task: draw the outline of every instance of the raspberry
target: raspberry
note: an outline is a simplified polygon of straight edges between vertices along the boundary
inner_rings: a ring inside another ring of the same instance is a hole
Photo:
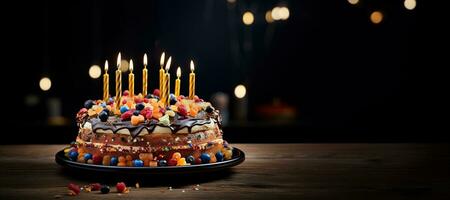
[[[101,155],[95,154],[92,159],[94,164],[98,165],[102,164],[103,157]]]
[[[78,195],[80,192],[80,187],[78,185],[71,183],[68,185],[68,189],[74,193],[76,195]]]
[[[188,114],[187,111],[186,106],[185,106],[182,104],[180,104],[179,108],[178,106],[178,111],[179,115],[184,116],[186,116]]]
[[[123,93],[123,96],[128,96],[129,95],[129,91],[127,90],[126,89]]]
[[[159,97],[160,95],[160,90],[159,89],[155,89],[153,92],[153,96],[154,95]]]
[[[100,183],[92,183],[91,185],[90,183],[91,191],[96,191],[100,190],[101,186]]]
[[[128,111],[127,111],[121,115],[121,119],[122,121],[127,120],[129,120],[133,114],[134,110],[130,110]]]
[[[126,190],[126,186],[124,182],[118,182],[116,185],[117,192],[122,193]]]

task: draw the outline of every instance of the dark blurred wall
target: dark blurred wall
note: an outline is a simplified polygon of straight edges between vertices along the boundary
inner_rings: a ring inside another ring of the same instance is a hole
[[[224,0],[216,1],[199,1],[60,1],[16,2],[4,8],[3,24],[5,60],[4,87],[8,97],[2,101],[14,102],[14,106],[6,106],[8,123],[45,130],[60,132],[74,132],[67,139],[76,134],[73,118],[76,112],[87,98],[100,98],[102,90],[102,79],[90,79],[88,73],[89,67],[94,64],[102,66],[105,59],[110,61],[110,76],[113,77],[117,53],[122,52],[123,58],[135,60],[137,77],[141,77],[142,57],[144,53],[150,54],[150,88],[156,87],[159,58],[162,51],[173,57],[172,73],[179,64],[183,67],[182,93],[187,93],[187,72],[189,60],[194,58],[197,75],[197,93],[207,99],[215,92],[221,91],[230,95],[230,108],[236,104],[233,92],[235,85],[243,83],[248,87],[248,122],[231,124],[229,136],[237,140],[244,138],[248,141],[262,141],[255,135],[238,135],[253,130],[290,131],[293,137],[301,141],[302,137],[315,139],[344,138],[367,138],[385,138],[408,139],[412,131],[429,131],[430,136],[419,136],[417,140],[439,138],[433,130],[445,124],[440,112],[445,79],[436,67],[434,56],[430,51],[429,42],[442,37],[425,19],[432,11],[424,10],[420,1],[415,10],[410,11],[403,8],[403,1],[361,1],[355,6],[345,1],[237,1],[231,4]],[[286,124],[266,123],[257,110],[272,105],[275,101],[294,109],[296,116]],[[53,128],[46,126],[48,114],[46,100],[57,97],[61,102],[62,116],[69,120],[69,124],[62,127]],[[265,12],[278,5],[286,5],[291,12],[288,21],[267,23],[264,18]],[[52,89],[47,92],[40,91],[38,84],[39,80],[44,75],[52,78]],[[375,10],[381,10],[385,16],[381,24],[370,23],[369,14]],[[248,10],[255,14],[255,22],[250,27],[242,24],[242,14]],[[32,96],[38,99],[36,105],[28,106],[24,103]],[[110,87],[113,94],[114,80]],[[135,88],[141,88],[140,81]]]

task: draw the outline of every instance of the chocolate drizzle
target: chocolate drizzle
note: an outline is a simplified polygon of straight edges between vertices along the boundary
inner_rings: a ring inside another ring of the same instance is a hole
[[[212,121],[217,122],[215,119],[210,118],[204,119],[192,118],[178,119],[173,121],[169,126],[158,124],[158,120],[151,120],[137,126],[132,125],[130,121],[124,121],[110,122],[110,120],[107,122],[102,122],[97,118],[93,118],[88,120],[92,125],[93,131],[102,130],[111,130],[114,134],[123,129],[128,129],[132,138],[136,137],[141,133],[143,129],[147,129],[148,133],[152,133],[157,126],[169,128],[173,134],[184,128],[187,128],[190,134],[192,130],[192,127],[210,124]]]

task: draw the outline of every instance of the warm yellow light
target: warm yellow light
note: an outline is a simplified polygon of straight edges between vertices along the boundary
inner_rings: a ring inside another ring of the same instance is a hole
[[[254,15],[249,11],[248,11],[244,13],[242,18],[243,22],[245,25],[249,25],[253,24],[254,20]]]
[[[227,2],[231,4],[236,2],[236,0],[227,0]]]
[[[347,0],[350,4],[355,5],[359,3],[359,0]]]
[[[234,93],[237,98],[241,98],[245,97],[246,93],[246,87],[244,85],[240,84],[241,85],[237,85],[235,88]]]
[[[144,66],[147,66],[147,61],[148,63],[147,59],[147,55],[145,52],[144,56],[143,61]]]
[[[370,21],[371,19],[372,23],[377,24],[381,23],[381,22],[383,19],[383,14],[379,11],[374,11],[370,16]]]
[[[105,62],[104,68],[105,72],[107,72],[109,68],[109,65],[107,59]]]
[[[404,3],[405,8],[409,10],[411,10],[415,9],[416,5],[416,0],[405,0]]]
[[[181,69],[182,68],[178,67],[176,73],[177,78],[180,78],[181,74]]]
[[[270,10],[268,11],[267,11],[265,15],[265,19],[268,23],[272,23],[274,20],[272,17],[272,11]]]
[[[127,72],[129,69],[129,62],[126,60],[121,60],[120,65],[120,70],[123,72]]]
[[[96,65],[92,65],[89,69],[89,75],[91,78],[96,79],[100,77],[101,75],[101,70],[100,66]]]
[[[119,52],[117,59],[117,67],[120,68],[121,62],[121,53]]]
[[[171,58],[172,60],[171,56],[170,56],[166,64],[165,69],[165,70],[167,74],[170,68],[171,62]]]
[[[160,59],[160,65],[161,67],[164,66],[165,56],[165,52],[163,52]]]
[[[130,58],[129,67],[130,71],[133,72],[133,68],[134,68],[133,64],[133,60],[131,59]]]
[[[48,91],[51,87],[51,81],[48,77],[45,77],[41,78],[41,79],[39,83],[40,89],[44,91]]]
[[[274,7],[271,12],[272,18],[274,20],[280,20],[281,18],[280,11],[279,13],[280,7]]]
[[[286,7],[280,7],[278,11],[280,13],[278,14],[281,20],[287,20],[289,17],[290,13],[288,8]]]
[[[195,69],[193,61],[191,59],[190,64],[190,69],[192,73]]]

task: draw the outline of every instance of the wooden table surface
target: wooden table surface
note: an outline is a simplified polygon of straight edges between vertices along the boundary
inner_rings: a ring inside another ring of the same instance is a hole
[[[112,187],[111,193],[103,195],[98,192],[82,192],[76,197],[66,196],[68,182],[83,185],[93,182],[101,182],[114,186],[120,177],[103,177],[95,175],[85,176],[62,169],[54,160],[54,154],[65,145],[22,145],[0,146],[0,199],[91,199],[95,198],[110,199],[123,199],[127,198],[148,199],[305,199],[450,199],[450,190],[449,167],[450,156],[448,144],[234,144],[246,153],[246,161],[225,172],[204,176],[200,175],[186,178],[168,177],[145,177],[138,180],[126,179],[129,185],[135,181],[140,182],[141,188],[132,187],[130,193],[118,195]]]

